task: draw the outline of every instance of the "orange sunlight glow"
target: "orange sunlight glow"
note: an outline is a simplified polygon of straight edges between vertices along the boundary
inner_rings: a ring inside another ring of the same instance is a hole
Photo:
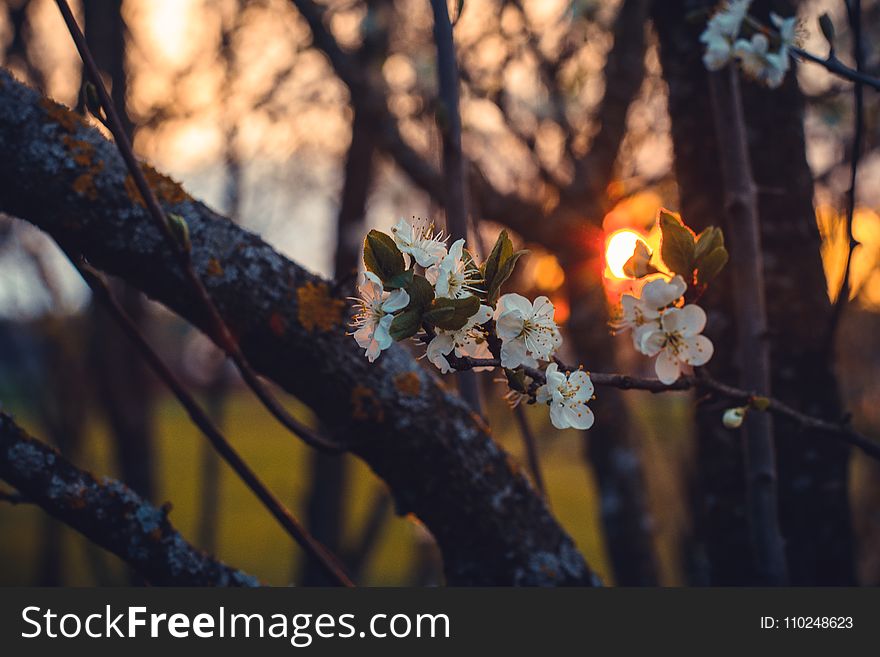
[[[609,276],[617,279],[630,279],[624,272],[624,266],[634,253],[637,243],[641,242],[648,246],[647,241],[638,233],[632,230],[622,229],[616,231],[609,236],[606,243],[605,258],[607,266],[607,272],[611,272]]]

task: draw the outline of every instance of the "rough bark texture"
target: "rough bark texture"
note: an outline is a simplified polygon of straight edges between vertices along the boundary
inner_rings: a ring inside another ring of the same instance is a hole
[[[230,567],[195,549],[175,530],[168,520],[166,511],[150,504],[120,482],[109,479],[98,481],[92,475],[77,468],[58,452],[26,434],[6,413],[0,413],[0,477],[50,514],[78,531],[94,542],[120,557],[152,584],[186,586],[256,586],[260,583],[251,576]]]
[[[821,351],[830,311],[819,253],[819,239],[812,206],[813,182],[805,156],[802,96],[791,73],[781,89],[770,91],[744,80],[743,91],[752,165],[758,187],[772,358],[774,396],[806,412],[834,421],[842,412],[829,355]],[[853,562],[847,490],[847,467],[849,448],[802,431],[780,418],[775,422],[781,520],[792,584],[850,584],[853,580]],[[669,103],[682,215],[695,230],[720,221],[721,188],[718,173],[718,154],[699,36],[702,25],[685,19],[689,12],[705,8],[705,3],[682,0],[654,4],[653,14],[661,46],[661,61],[669,89]],[[698,411],[699,437],[695,507],[697,540],[705,557],[693,570],[694,583],[739,584],[755,581],[755,572],[742,557],[748,550],[741,454],[738,433],[722,429],[719,406],[705,405]],[[708,332],[716,344],[734,344],[730,292],[736,283],[726,271],[703,300],[709,314]],[[738,375],[738,354],[719,348],[709,368],[718,379],[735,380]],[[784,16],[794,13],[789,3],[781,3],[774,8]],[[759,2],[756,11],[767,11]]]
[[[256,236],[241,229],[188,196],[178,185],[149,169],[146,173],[167,211],[182,216],[189,226],[194,266],[253,366],[309,405],[336,439],[348,442],[352,452],[366,461],[390,486],[400,513],[414,512],[432,532],[442,550],[449,584],[510,584],[533,585],[591,584],[596,581],[580,554],[522,475],[512,470],[505,452],[492,441],[486,426],[398,346],[389,350],[374,364],[368,363],[346,331],[345,302],[334,294],[328,283],[284,258]],[[119,276],[202,328],[207,320],[158,230],[152,225],[114,147],[66,109],[39,96],[4,72],[0,72],[0,143],[8,156],[0,162],[0,209],[40,226],[71,251],[80,251],[96,266]]]

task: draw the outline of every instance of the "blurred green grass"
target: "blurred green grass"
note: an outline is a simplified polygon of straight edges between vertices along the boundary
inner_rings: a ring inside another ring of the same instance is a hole
[[[543,408],[527,407],[526,411],[537,438],[552,511],[569,532],[593,568],[607,581],[611,582],[599,524],[599,502],[592,475],[583,460],[583,443],[578,432],[558,432],[550,427]],[[225,465],[222,466],[217,557],[274,585],[287,585],[294,581],[301,552]],[[309,478],[307,448],[279,428],[272,418],[247,393],[233,393],[227,401],[225,434],[269,486],[298,515],[302,517]],[[157,471],[159,499],[172,502],[171,520],[189,541],[195,535],[199,502],[201,450],[204,439],[172,398],[161,399],[157,425]],[[39,559],[44,513],[29,505],[3,505],[0,511],[0,585],[24,585],[39,582]],[[394,516],[386,525],[360,584],[376,586],[411,585],[419,541],[424,530],[413,520]],[[381,483],[361,461],[347,456],[350,478],[346,498],[348,516],[343,538],[350,542],[360,532],[368,506]],[[62,580],[65,585],[95,586],[95,549],[81,536],[65,527],[60,532],[63,557]],[[82,448],[72,460],[99,476],[116,476],[112,447],[105,424],[92,412]],[[500,402],[492,401],[488,413],[494,436],[520,464],[524,464],[522,443],[511,413]],[[106,557],[110,576],[103,583],[125,584],[125,569],[111,554]],[[37,420],[23,411],[16,417],[36,437],[46,438]],[[290,409],[308,422],[309,412],[291,401]],[[637,403],[644,410],[650,399]]]

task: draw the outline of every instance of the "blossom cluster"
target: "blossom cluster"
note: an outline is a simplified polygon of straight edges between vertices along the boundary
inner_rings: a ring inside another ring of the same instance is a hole
[[[796,17],[784,18],[774,13],[769,14],[776,31],[756,27],[748,37],[743,31],[743,27],[748,21],[748,10],[752,0],[727,0],[710,18],[699,40],[706,45],[703,61],[708,70],[717,71],[735,59],[747,75],[771,88],[780,87],[790,67],[790,48],[795,45],[796,33]]]
[[[442,235],[434,232],[433,226],[401,220],[392,228],[390,236],[379,231],[369,231],[364,246],[364,261],[367,269],[359,286],[353,336],[371,363],[394,342],[414,338],[427,345],[426,358],[444,374],[455,371],[457,364],[468,359],[494,359],[530,398],[549,406],[551,422],[556,428],[588,429],[593,423],[593,414],[586,405],[593,395],[593,386],[587,373],[582,370],[564,372],[552,360],[562,342],[553,304],[545,295],[531,301],[518,293],[500,294],[500,288],[510,275],[522,251],[515,252],[506,232],[502,232],[491,253],[479,267],[461,239],[448,246]],[[547,363],[542,376],[536,373],[542,362]]]
[[[620,317],[613,323],[617,330],[630,330],[634,347],[646,356],[655,357],[655,369],[657,376],[663,383],[670,384],[678,380],[684,366],[701,366],[708,362],[713,354],[714,349],[710,340],[701,334],[706,324],[706,314],[697,304],[682,304],[687,285],[681,275],[676,275],[669,280],[662,277],[652,279],[645,283],[639,296],[628,294],[622,296]]]

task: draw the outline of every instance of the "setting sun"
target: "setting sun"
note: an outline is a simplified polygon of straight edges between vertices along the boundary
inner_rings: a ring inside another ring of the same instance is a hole
[[[612,277],[622,279],[629,278],[624,272],[624,266],[628,260],[632,257],[637,243],[642,242],[647,245],[646,240],[638,233],[631,230],[624,229],[614,232],[607,241],[605,254],[606,264]]]

